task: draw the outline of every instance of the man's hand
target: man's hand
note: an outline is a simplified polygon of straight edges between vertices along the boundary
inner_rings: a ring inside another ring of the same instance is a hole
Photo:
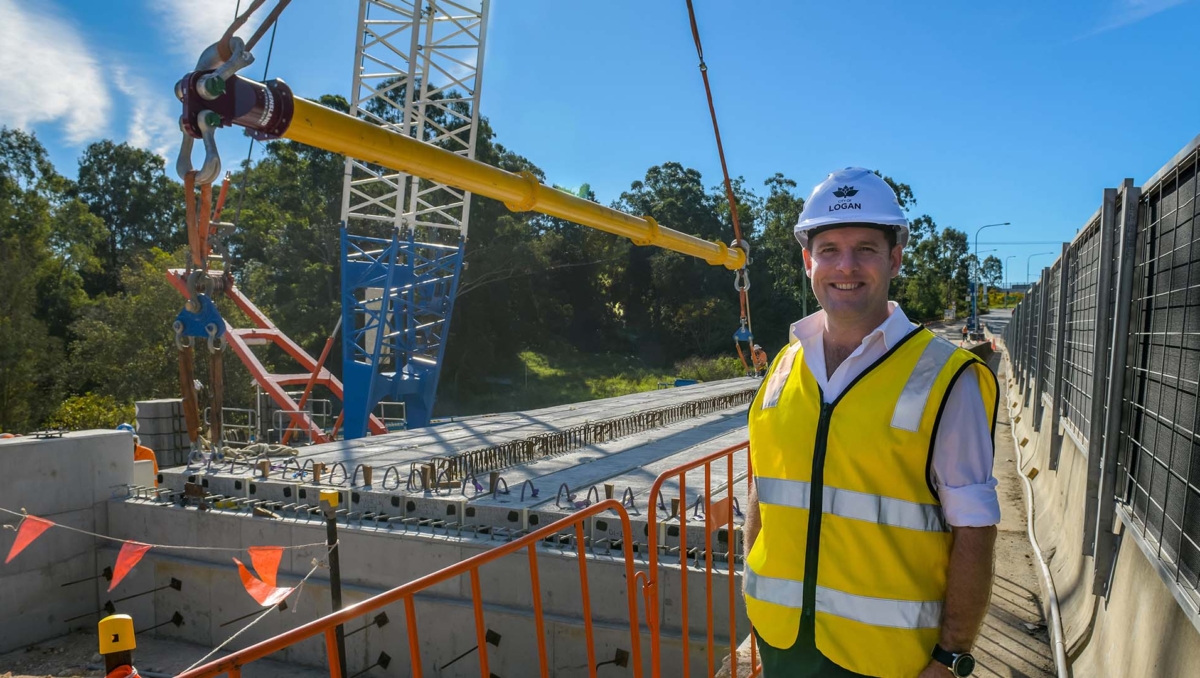
[[[953,675],[949,668],[943,664],[935,660],[931,660],[929,664],[923,669],[917,678],[948,678]]]

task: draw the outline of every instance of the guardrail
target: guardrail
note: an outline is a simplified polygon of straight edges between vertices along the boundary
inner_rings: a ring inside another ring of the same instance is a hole
[[[688,513],[696,518],[698,510],[703,509],[703,516],[696,519],[704,525],[703,545],[705,594],[705,623],[707,634],[707,675],[712,678],[719,665],[715,653],[713,607],[713,582],[714,560],[713,534],[723,528],[727,537],[725,556],[728,600],[729,652],[732,675],[737,676],[737,632],[736,597],[741,593],[737,590],[734,574],[737,561],[734,516],[738,509],[734,491],[738,476],[735,472],[735,455],[743,451],[746,457],[745,479],[748,490],[753,481],[748,442],[743,442],[696,459],[664,472],[655,480],[650,492],[648,519],[648,535],[653,541],[658,539],[660,525],[659,504],[663,486],[673,479],[678,479],[677,496],[671,499],[672,513],[666,520],[678,517],[680,578],[679,613],[683,645],[681,675],[690,676],[688,642],[689,632],[688,588],[690,551],[687,545]],[[651,665],[653,678],[660,677],[661,661],[660,625],[657,591],[660,585],[659,548],[650,548],[648,561],[649,567],[643,589],[651,640]],[[687,473],[702,468],[704,473],[703,492],[692,507],[687,505]],[[758,664],[755,640],[751,638],[751,678],[760,675],[762,667]],[[722,487],[713,487],[713,464],[724,466],[726,479]],[[724,494],[723,498],[714,501],[715,496]]]
[[[335,633],[337,627],[391,604],[402,602],[404,606],[412,677],[420,678],[425,674],[422,663],[414,596],[442,582],[466,574],[470,578],[480,676],[490,677],[487,635],[479,574],[480,567],[523,549],[528,553],[533,612],[537,636],[538,662],[542,678],[550,677],[538,567],[537,546],[545,539],[566,530],[574,531],[581,590],[589,675],[596,678],[596,666],[590,593],[588,584],[584,524],[591,517],[609,511],[615,512],[621,523],[626,582],[635,582],[631,527],[625,508],[617,500],[604,500],[515,540],[326,616],[181,674],[176,678],[209,678],[224,674],[234,678],[240,678],[242,667],[302,641],[324,634],[330,678],[342,678]],[[635,586],[626,586],[631,645],[629,667],[635,677],[642,675],[638,606]]]

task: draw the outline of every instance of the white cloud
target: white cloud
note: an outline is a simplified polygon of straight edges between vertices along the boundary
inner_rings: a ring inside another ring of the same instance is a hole
[[[152,87],[141,77],[130,73],[122,67],[116,67],[112,73],[116,88],[129,99],[130,111],[126,139],[131,145],[149,150],[169,160],[168,153],[177,149],[181,138],[178,122],[178,106],[171,106],[177,102],[173,97],[163,96],[162,92]]]
[[[163,18],[166,24],[159,32],[171,50],[186,58],[189,66],[193,65],[204,49],[215,42],[234,20],[235,11],[246,12],[251,0],[188,0],[147,0],[146,5]],[[236,34],[247,40],[258,25],[278,0],[273,0],[264,4]]]
[[[1117,0],[1110,8],[1106,17],[1092,30],[1080,37],[1085,38],[1130,25],[1177,6],[1185,3],[1190,0]]]
[[[95,58],[74,25],[51,13],[53,6],[48,3],[19,3],[14,0],[0,0],[0,93],[0,123],[25,128],[43,122],[61,122],[68,142],[80,143],[101,134],[107,125],[112,102],[104,84],[106,80]]]

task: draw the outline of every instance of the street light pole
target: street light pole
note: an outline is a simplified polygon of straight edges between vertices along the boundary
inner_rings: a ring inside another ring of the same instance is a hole
[[[1010,255],[1005,258],[1005,300],[1004,305],[1006,309],[1008,308],[1009,298],[1009,292],[1011,288],[1009,273],[1008,262],[1009,259],[1016,258],[1017,255]]]
[[[978,243],[979,233],[987,228],[1010,225],[1010,222],[1001,222],[1003,223],[988,224],[978,228],[975,235],[975,263],[976,267],[974,288],[972,292],[972,309],[970,326],[972,331],[978,331],[978,308],[977,299],[979,287],[980,265],[978,258]]]
[[[1055,252],[1049,251],[1029,255],[1027,259],[1027,273],[1026,277],[1027,291],[1028,293],[1028,289],[1031,285],[1030,270],[1029,270],[1031,259],[1034,257],[1044,255],[1050,255],[1055,254]]]

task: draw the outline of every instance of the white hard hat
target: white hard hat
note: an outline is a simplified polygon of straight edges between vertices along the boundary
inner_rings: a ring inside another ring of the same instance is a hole
[[[895,227],[898,245],[903,246],[907,244],[909,234],[908,221],[892,188],[880,177],[870,170],[858,167],[849,167],[829,174],[825,180],[816,186],[806,202],[794,231],[795,236],[804,249],[808,248],[810,232],[838,225],[866,224]]]

